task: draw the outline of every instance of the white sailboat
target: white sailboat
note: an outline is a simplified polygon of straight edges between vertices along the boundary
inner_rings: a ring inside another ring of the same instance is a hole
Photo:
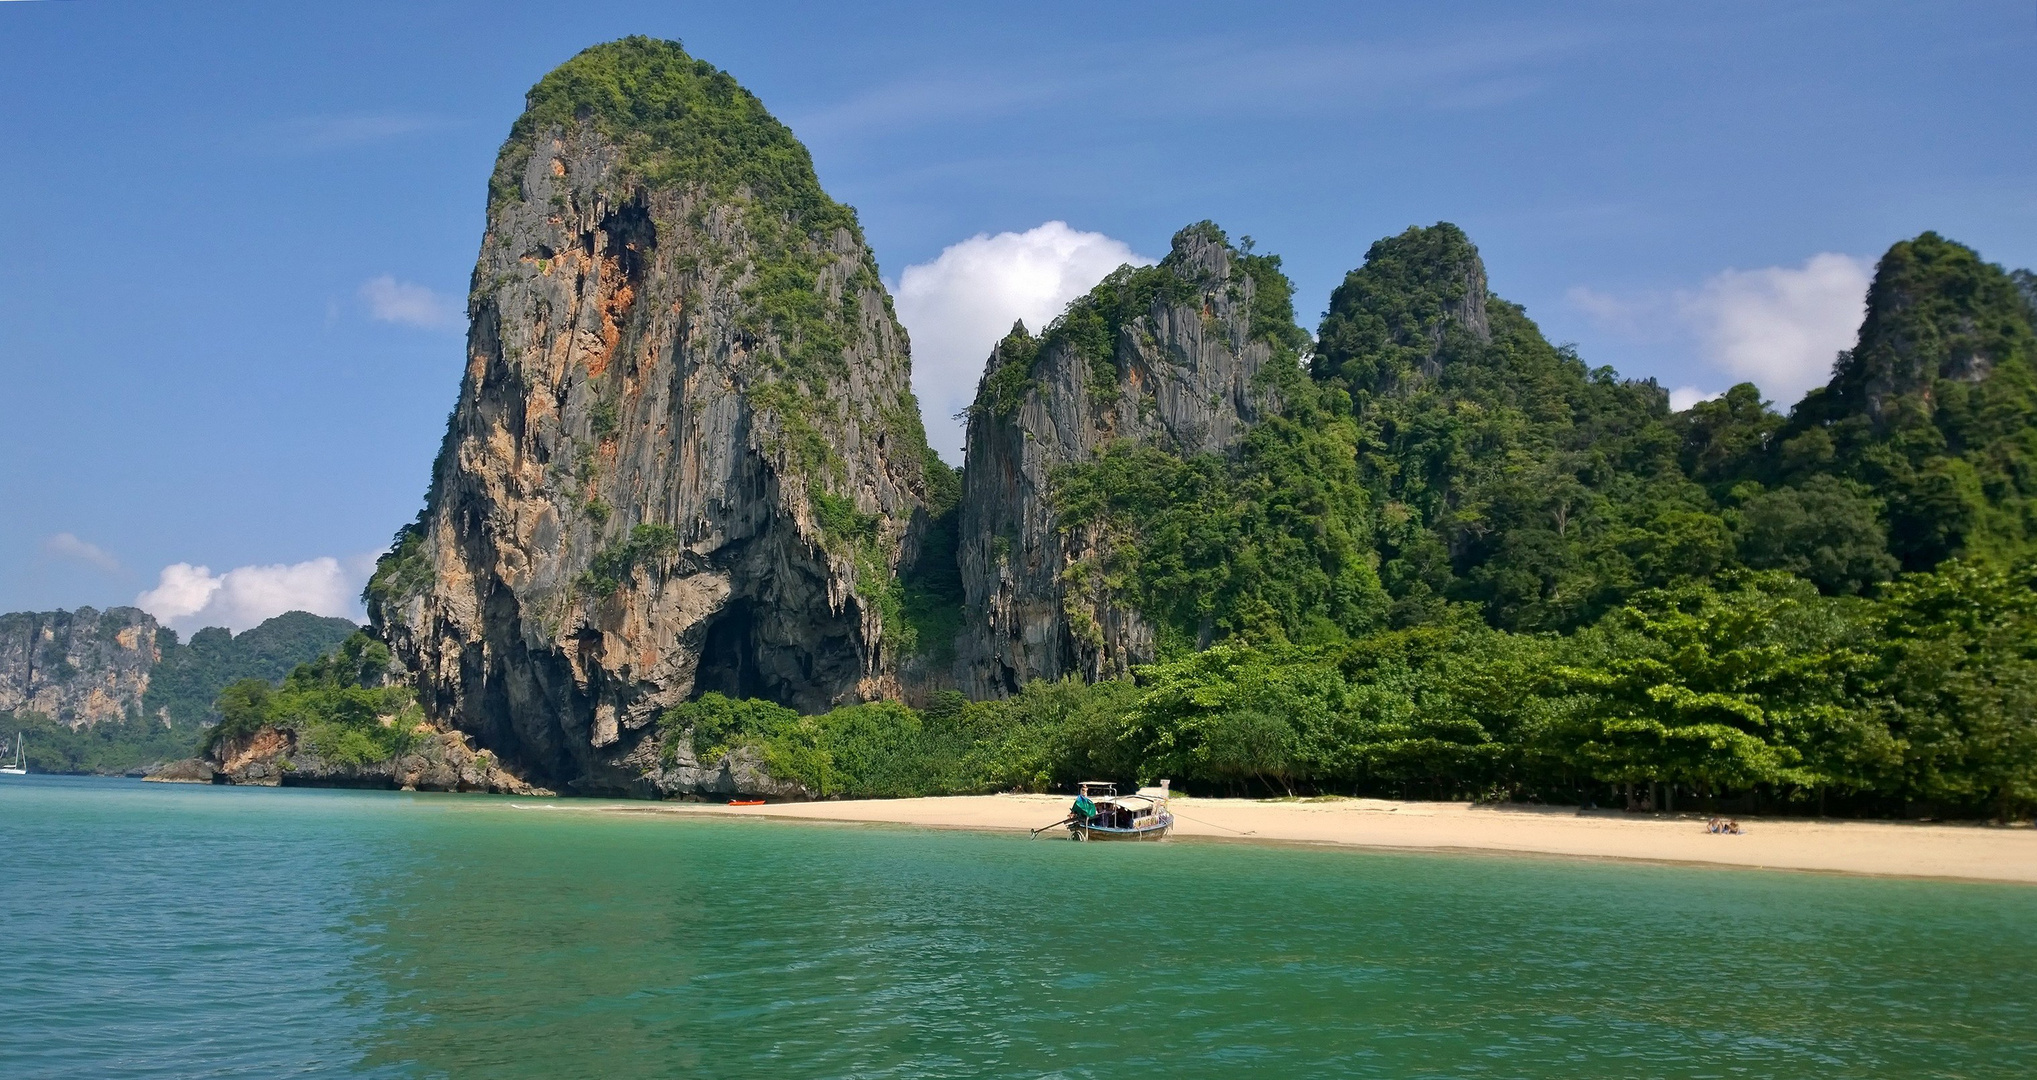
[[[25,764],[25,741],[23,733],[17,732],[14,761],[10,764],[0,760],[0,774],[15,775],[25,775],[27,772]]]

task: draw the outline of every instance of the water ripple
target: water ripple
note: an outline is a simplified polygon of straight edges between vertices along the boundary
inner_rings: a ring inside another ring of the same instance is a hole
[[[0,1076],[886,1077],[1213,1075],[1432,1077],[1712,1076],[2025,1076],[2037,1071],[2037,890],[1656,867],[1201,845],[1082,845],[963,833],[518,811],[506,799],[172,787],[34,778],[0,788],[0,847],[11,854],[0,925],[16,956],[0,994]]]

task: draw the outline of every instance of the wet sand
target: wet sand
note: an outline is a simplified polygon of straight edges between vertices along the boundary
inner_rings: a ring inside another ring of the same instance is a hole
[[[1707,834],[1704,815],[1578,811],[1574,808],[1351,799],[1299,801],[1182,798],[1175,800],[1176,835],[1185,838],[1337,845],[1382,849],[1527,854],[1821,872],[2037,884],[2037,828],[1924,823],[1742,818],[1743,835]],[[618,812],[700,814],[992,830],[1028,830],[1053,822],[1067,811],[1071,798],[1061,795],[991,795],[771,804],[746,808],[708,803],[661,803],[607,807]],[[1039,837],[1067,842],[1065,830],[1056,828]]]

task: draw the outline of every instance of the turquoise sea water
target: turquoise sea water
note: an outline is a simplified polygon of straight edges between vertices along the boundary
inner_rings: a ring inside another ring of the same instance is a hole
[[[582,803],[447,796],[146,785],[131,781],[0,777],[0,1076],[903,1077],[1375,1076],[1380,1077],[2027,1077],[2037,1073],[2037,889],[1524,859],[1403,855],[1226,844],[1090,845],[989,834],[593,813]]]

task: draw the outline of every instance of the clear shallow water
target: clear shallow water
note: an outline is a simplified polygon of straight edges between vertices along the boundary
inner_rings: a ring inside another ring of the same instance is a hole
[[[447,796],[147,785],[129,781],[31,777],[0,782],[0,1076],[752,1077],[1087,1076],[1670,1077],[2026,1077],[2037,1072],[2037,889],[1567,862],[1205,844],[1088,845],[996,835],[590,813],[580,804]]]

